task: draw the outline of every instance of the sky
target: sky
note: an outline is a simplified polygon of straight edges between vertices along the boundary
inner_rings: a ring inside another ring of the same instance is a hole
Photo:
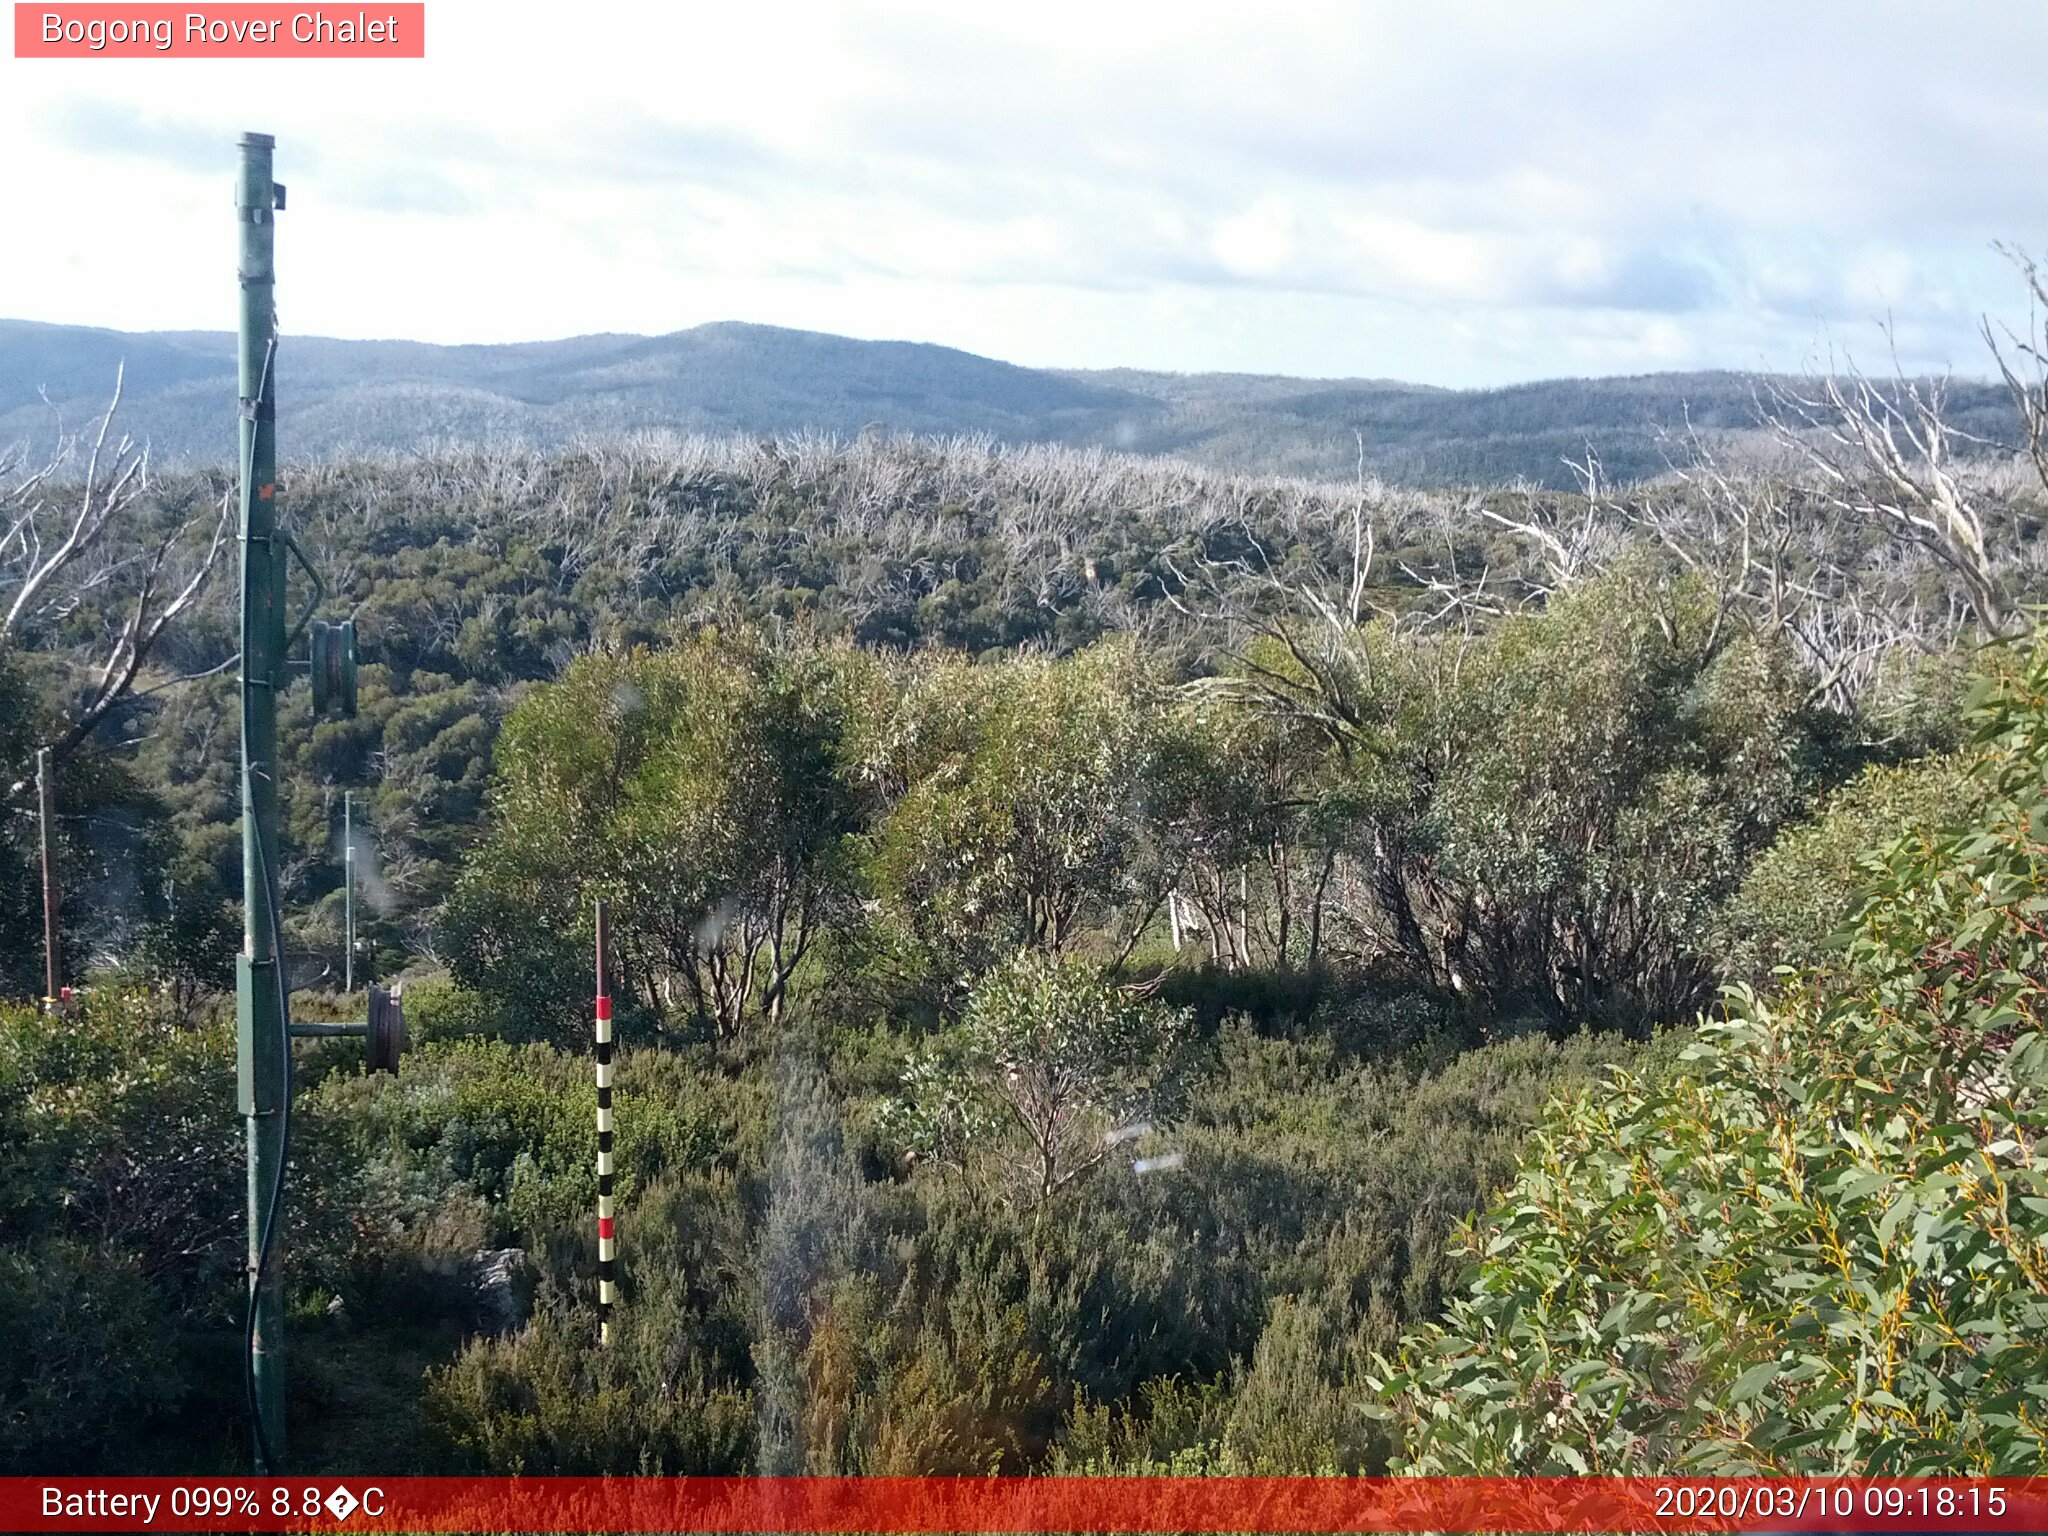
[[[1798,369],[1833,356],[1984,375],[1983,315],[2025,326],[2024,290],[1995,242],[2048,252],[2048,5],[1665,0],[1606,3],[1314,0],[731,4],[428,0],[425,60],[0,59],[0,142],[9,146],[0,316],[137,329],[232,328],[234,140],[245,128],[274,133],[290,203],[279,225],[279,315],[287,333],[489,343],[607,331],[657,333],[728,319],[949,345],[1023,364],[1390,378],[1458,386],[1707,367]]]

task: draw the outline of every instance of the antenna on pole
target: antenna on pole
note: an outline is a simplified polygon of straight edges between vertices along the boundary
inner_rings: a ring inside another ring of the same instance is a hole
[[[612,1006],[607,977],[608,933],[608,904],[602,899],[595,902],[595,1065],[597,1100],[598,1160],[598,1208],[597,1219],[599,1266],[598,1295],[599,1345],[609,1345],[609,1314],[614,1297],[615,1263],[614,1164],[612,1110]]]

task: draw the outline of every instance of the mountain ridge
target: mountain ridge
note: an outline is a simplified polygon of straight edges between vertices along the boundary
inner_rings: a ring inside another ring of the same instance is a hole
[[[529,342],[459,344],[288,336],[278,352],[280,441],[287,456],[415,450],[437,442],[518,440],[548,447],[592,434],[655,429],[764,436],[806,430],[849,436],[866,430],[995,438],[1175,455],[1225,469],[1348,478],[1360,464],[1392,483],[1572,483],[1564,462],[1594,450],[1615,479],[1653,475],[1665,467],[1660,431],[1692,427],[1710,435],[1740,434],[1753,424],[1750,376],[1725,370],[1538,381],[1481,389],[1454,389],[1381,378],[1317,379],[1265,374],[1029,368],[930,342],[865,340],[732,320],[658,335],[612,332]],[[224,331],[144,332],[0,319],[0,443],[47,442],[61,424],[72,431],[104,410],[118,365],[127,366],[120,425],[167,463],[229,462],[233,454],[234,334]],[[1951,400],[1976,427],[1996,426],[2008,403],[1995,385],[1959,382]]]

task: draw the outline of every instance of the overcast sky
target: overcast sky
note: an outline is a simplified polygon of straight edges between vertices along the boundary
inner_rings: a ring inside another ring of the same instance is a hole
[[[1906,365],[1982,374],[1981,313],[2024,319],[2019,286],[1992,241],[2048,248],[2048,7],[2041,4],[1530,3],[962,4],[563,4],[558,0],[428,0],[428,59],[414,62],[0,59],[0,141],[8,145],[8,231],[0,241],[0,315],[141,329],[231,327],[234,137],[246,127],[275,132],[291,205],[279,225],[280,315],[288,333],[500,342],[598,331],[663,332],[721,318],[943,343],[1026,364],[1388,377],[1457,385],[1708,366],[1798,368],[1834,346],[1874,359],[1887,315]]]

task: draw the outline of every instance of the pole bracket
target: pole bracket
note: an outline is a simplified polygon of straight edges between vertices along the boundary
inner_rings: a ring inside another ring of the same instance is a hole
[[[406,1045],[401,984],[388,988],[372,986],[369,992],[369,1018],[365,1021],[331,1022],[293,1022],[288,1028],[294,1038],[364,1038],[372,1071],[396,1074]]]

